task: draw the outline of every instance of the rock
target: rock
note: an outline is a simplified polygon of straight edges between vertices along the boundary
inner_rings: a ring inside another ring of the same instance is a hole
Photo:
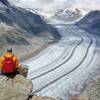
[[[33,98],[29,100],[61,100],[59,98],[55,98],[45,97],[37,96],[33,96]]]
[[[98,76],[92,81],[91,81],[84,91],[81,95],[80,97],[73,97],[70,99],[68,100],[100,100],[100,75]]]
[[[86,100],[85,97],[81,96],[79,97],[73,97],[70,99],[68,100]]]
[[[27,100],[32,90],[32,85],[31,81],[27,79],[21,75],[16,75],[16,77],[12,79],[13,78],[9,78],[9,79],[5,76],[0,76],[0,100]]]
[[[27,75],[28,71],[28,67],[26,67],[20,66],[18,70],[20,74],[24,76],[25,78]]]
[[[86,97],[86,100],[100,100],[100,75],[98,76],[91,82],[90,83],[86,88],[82,95]]]

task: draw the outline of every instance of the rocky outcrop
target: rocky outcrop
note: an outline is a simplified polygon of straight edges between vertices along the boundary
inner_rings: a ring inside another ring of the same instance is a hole
[[[22,64],[18,70],[19,73],[21,73],[19,74],[25,77],[27,76],[28,70],[28,66],[22,67]]]
[[[100,100],[100,76],[97,76],[87,87],[83,94],[84,97],[86,97],[86,100]]]
[[[33,86],[31,80],[29,80],[26,78],[28,71],[28,66],[23,66],[22,64],[18,70],[20,74],[17,75],[13,77],[9,77],[9,78],[3,75],[0,76],[0,100],[59,100],[61,99],[57,98],[43,97],[41,96],[33,96],[31,92],[32,92],[33,88]]]
[[[27,100],[32,90],[32,85],[31,81],[27,79],[21,75],[15,75],[17,76],[13,78],[9,78],[9,79],[5,76],[0,76],[0,100]]]
[[[100,75],[98,76],[91,82],[89,84],[86,88],[85,90],[80,97],[73,97],[70,99],[68,100],[100,100]]]

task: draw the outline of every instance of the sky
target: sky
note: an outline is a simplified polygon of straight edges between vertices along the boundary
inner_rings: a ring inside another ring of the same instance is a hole
[[[76,6],[82,8],[89,10],[100,10],[100,0],[76,0]]]
[[[18,6],[28,8],[32,8],[30,9],[35,8],[46,11],[48,11],[64,7],[74,7],[72,6],[77,7],[78,7],[83,9],[91,11],[89,10],[96,10],[100,9],[100,0],[9,0],[9,1]]]
[[[64,3],[65,0],[8,0],[14,3],[19,6],[30,8],[34,8],[45,9],[53,9],[55,7],[59,6]]]

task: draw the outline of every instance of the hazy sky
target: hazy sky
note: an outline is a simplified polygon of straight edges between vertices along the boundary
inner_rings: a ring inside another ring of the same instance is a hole
[[[37,8],[41,9],[50,10],[51,8],[51,10],[56,8],[63,7],[72,7],[70,6],[79,7],[84,9],[91,10],[100,9],[100,0],[8,0],[10,1],[17,5],[22,7],[33,8]]]
[[[76,0],[76,6],[81,7],[85,9],[92,10],[100,10],[100,0]]]

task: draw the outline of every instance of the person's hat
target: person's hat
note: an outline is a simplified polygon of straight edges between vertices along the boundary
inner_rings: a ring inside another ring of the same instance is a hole
[[[12,52],[12,48],[7,48],[7,52]]]

